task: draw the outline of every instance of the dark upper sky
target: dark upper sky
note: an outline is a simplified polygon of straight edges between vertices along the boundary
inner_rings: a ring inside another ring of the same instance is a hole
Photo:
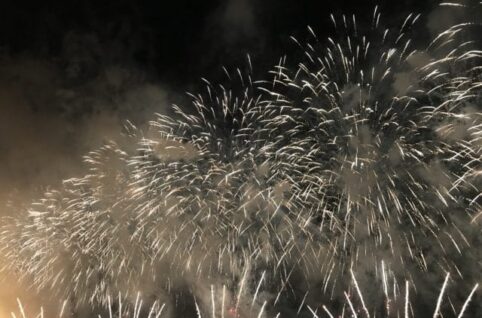
[[[289,35],[304,35],[308,24],[320,35],[333,33],[329,18],[330,13],[355,13],[360,20],[369,19],[375,5],[379,4],[386,23],[392,23],[404,18],[408,12],[427,13],[434,9],[436,0],[381,0],[377,1],[357,0],[207,0],[143,1],[121,0],[92,1],[80,0],[58,1],[22,1],[5,0],[0,2],[0,47],[12,57],[21,54],[41,58],[54,59],[68,64],[72,56],[85,60],[77,66],[82,69],[83,80],[94,75],[99,64],[129,64],[146,71],[149,75],[182,91],[186,89],[201,76],[214,77],[219,73],[220,65],[240,64],[247,53],[251,53],[259,70],[274,64],[279,56],[292,48],[289,39]]]

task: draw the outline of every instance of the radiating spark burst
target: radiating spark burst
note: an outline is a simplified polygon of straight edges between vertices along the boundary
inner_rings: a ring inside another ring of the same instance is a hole
[[[426,49],[412,50],[410,32],[418,16],[409,15],[400,29],[377,32],[380,13],[375,9],[372,25],[376,29],[367,35],[361,34],[354,17],[343,16],[340,22],[331,16],[334,27],[346,29],[346,38],[338,43],[328,38],[328,44],[321,44],[312,30],[313,43],[302,44],[293,39],[304,51],[305,58],[294,71],[283,60],[274,71],[273,86],[265,89],[272,97],[263,110],[269,117],[271,155],[286,166],[280,171],[290,183],[292,198],[290,202],[296,212],[310,211],[313,223],[328,237],[331,257],[325,257],[326,263],[317,259],[316,265],[322,268],[324,281],[337,279],[333,271],[346,272],[346,267],[374,265],[390,253],[389,266],[406,267],[408,276],[412,274],[414,262],[425,271],[459,269],[448,255],[469,250],[470,244],[465,234],[467,222],[479,209],[480,185],[479,173],[481,164],[480,131],[482,120],[480,67],[482,52],[472,47],[472,41],[460,43],[457,39],[466,25],[457,25],[442,33]],[[427,260],[427,252],[440,258],[434,261]],[[427,249],[426,240],[434,244]]]
[[[246,312],[260,316],[293,301],[299,310],[313,304],[314,290],[322,289],[322,297],[346,300],[354,315],[355,307],[346,288],[354,270],[363,269],[365,277],[382,277],[385,299],[389,298],[389,278],[395,287],[407,279],[412,283],[425,276],[418,271],[464,273],[462,266],[480,267],[480,263],[460,261],[472,257],[471,235],[477,237],[481,203],[480,184],[482,150],[481,67],[482,52],[462,36],[467,25],[456,25],[436,37],[427,48],[415,50],[409,35],[418,16],[410,14],[398,30],[380,28],[380,13],[376,7],[367,35],[353,17],[331,18],[338,32],[345,34],[339,42],[330,38],[323,44],[309,28],[313,41],[304,45],[295,39],[307,58],[292,69],[284,58],[274,69],[272,81],[256,82],[239,70],[232,77],[233,87],[215,86],[207,81],[206,93],[193,96],[192,108],[188,111],[174,105],[175,116],[159,115],[145,134],[128,125],[123,143],[109,143],[85,157],[91,171],[85,177],[66,180],[61,191],[50,191],[32,207],[26,219],[17,219],[3,230],[4,252],[13,268],[40,290],[48,290],[77,306],[87,303],[109,306],[109,294],[135,295],[140,289],[146,299],[163,295],[168,298],[193,297],[195,310],[200,314],[212,306],[212,316],[235,315]],[[202,286],[222,286],[222,306],[213,306],[216,288],[206,289]],[[355,284],[365,315],[369,312],[361,296],[361,288]],[[382,311],[388,312],[392,306],[388,299]]]

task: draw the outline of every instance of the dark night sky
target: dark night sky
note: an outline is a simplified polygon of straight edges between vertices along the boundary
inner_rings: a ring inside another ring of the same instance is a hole
[[[240,65],[246,54],[250,53],[262,71],[275,63],[278,57],[292,48],[289,35],[306,35],[306,26],[310,25],[321,36],[333,33],[329,18],[330,13],[355,13],[359,20],[369,19],[375,5],[379,4],[386,23],[398,22],[411,12],[426,13],[434,9],[435,0],[369,1],[323,0],[260,0],[190,1],[186,0],[168,1],[93,1],[76,0],[72,1],[39,1],[26,4],[22,1],[1,1],[0,36],[2,49],[12,55],[25,54],[36,57],[64,61],[69,58],[66,48],[74,35],[91,37],[81,44],[83,50],[89,50],[88,45],[92,46],[93,64],[130,64],[143,70],[156,79],[182,92],[201,76],[214,77],[219,73],[221,65]],[[86,61],[83,80],[95,75],[98,65],[89,65]]]

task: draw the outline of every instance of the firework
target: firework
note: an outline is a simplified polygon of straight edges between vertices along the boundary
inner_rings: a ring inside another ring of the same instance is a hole
[[[399,273],[406,272],[403,276],[410,276],[417,272],[416,267],[432,272],[449,271],[459,266],[449,255],[471,253],[471,247],[465,233],[473,231],[468,224],[480,208],[475,202],[479,196],[480,182],[474,174],[479,174],[481,157],[480,148],[480,72],[481,52],[470,47],[473,43],[468,40],[459,46],[454,45],[465,25],[457,25],[442,33],[426,49],[412,50],[410,32],[418,16],[409,15],[399,30],[388,29],[377,32],[380,15],[375,8],[372,25],[374,29],[367,35],[362,34],[353,17],[331,18],[336,28],[346,30],[344,40],[339,42],[329,39],[327,44],[321,44],[312,30],[313,42],[303,45],[293,39],[304,51],[306,58],[293,70],[283,61],[273,72],[272,85],[263,89],[272,97],[264,107],[270,132],[269,156],[284,166],[277,171],[289,184],[292,205],[297,217],[303,213],[327,240],[324,261],[317,257],[316,265],[322,272],[323,286],[329,286],[328,280],[337,280],[336,270],[345,275],[350,267],[371,267],[374,273],[382,272],[377,266],[383,259],[388,267],[396,266]]]
[[[384,29],[379,26],[380,14],[376,8],[370,28],[361,28],[354,17],[331,18],[342,40],[321,42],[310,28],[312,41],[305,44],[293,39],[301,47],[306,58],[292,65],[285,57],[273,70],[269,81],[255,82],[238,69],[229,87],[207,83],[206,92],[193,96],[191,110],[174,106],[174,116],[158,115],[145,133],[128,125],[123,141],[109,143],[84,158],[90,169],[85,177],[66,180],[61,191],[50,191],[30,209],[26,218],[14,220],[1,231],[5,254],[13,268],[38,288],[66,298],[74,308],[94,303],[111,308],[109,295],[124,294],[130,301],[139,291],[149,305],[160,295],[175,304],[186,298],[196,300],[177,307],[191,307],[198,313],[248,315],[276,312],[285,315],[317,315],[312,304],[333,298],[345,300],[353,316],[358,312],[347,291],[351,277],[364,315],[370,315],[359,285],[366,286],[372,277],[382,278],[384,299],[393,299],[406,281],[421,286],[428,273],[478,273],[481,263],[472,245],[479,234],[481,145],[480,70],[482,55],[475,42],[464,40],[466,24],[457,25],[440,34],[425,48],[414,50],[410,34],[418,16],[410,14],[399,29]],[[384,307],[376,310],[389,315],[390,311]],[[391,298],[387,281],[393,282]],[[361,273],[356,281],[353,271]]]

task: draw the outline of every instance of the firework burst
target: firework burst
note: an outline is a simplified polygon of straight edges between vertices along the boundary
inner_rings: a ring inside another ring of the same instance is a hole
[[[424,271],[446,271],[458,267],[448,255],[471,252],[466,235],[467,225],[480,208],[474,197],[480,189],[480,181],[475,176],[480,170],[480,71],[481,52],[469,47],[474,43],[467,41],[456,47],[458,34],[463,33],[464,25],[458,25],[441,34],[424,50],[411,49],[410,31],[419,16],[409,15],[399,30],[381,30],[378,26],[380,15],[375,9],[372,25],[374,29],[367,35],[361,34],[354,17],[337,20],[332,16],[334,26],[346,30],[345,39],[337,43],[331,39],[321,45],[312,30],[313,42],[301,46],[306,57],[294,71],[283,62],[273,71],[272,86],[264,89],[271,96],[263,110],[269,118],[267,125],[270,129],[270,156],[286,166],[280,172],[290,184],[292,198],[290,202],[295,208],[296,214],[305,213],[305,219],[310,219],[319,232],[327,236],[330,256],[318,257],[316,264],[322,271],[323,285],[328,287],[328,280],[337,278],[335,271],[345,272],[352,266],[372,267],[374,272],[382,272],[377,266],[383,260],[390,266],[396,266],[407,275],[413,275],[416,266]],[[430,248],[425,244],[432,241]]]
[[[181,298],[193,298],[196,312],[216,312],[217,298],[223,299],[220,311],[274,313],[318,316],[312,305],[327,298],[346,299],[353,316],[357,313],[346,291],[352,276],[364,312],[368,315],[358,282],[365,286],[373,276],[384,281],[384,299],[391,299],[387,281],[393,281],[394,292],[425,278],[427,273],[453,272],[460,276],[480,270],[480,261],[471,244],[479,236],[482,114],[480,110],[481,66],[482,53],[473,41],[465,40],[466,23],[455,26],[437,36],[426,48],[414,49],[410,35],[419,16],[410,14],[399,29],[380,28],[380,14],[376,8],[370,28],[361,28],[353,17],[331,18],[341,40],[320,41],[310,28],[312,40],[304,44],[294,39],[305,57],[293,68],[284,57],[271,73],[272,80],[256,82],[240,71],[231,76],[233,87],[207,85],[205,94],[192,95],[192,107],[189,111],[174,105],[174,116],[158,115],[145,133],[127,125],[123,141],[108,144],[84,158],[91,170],[85,177],[66,180],[61,190],[49,192],[29,210],[27,217],[10,222],[1,232],[9,265],[37,287],[67,298],[74,307],[90,303],[111,307],[108,295],[125,294],[129,300],[140,291],[150,304],[160,295],[177,304]],[[375,309],[389,316],[391,311]],[[355,281],[353,271],[361,273]]]

